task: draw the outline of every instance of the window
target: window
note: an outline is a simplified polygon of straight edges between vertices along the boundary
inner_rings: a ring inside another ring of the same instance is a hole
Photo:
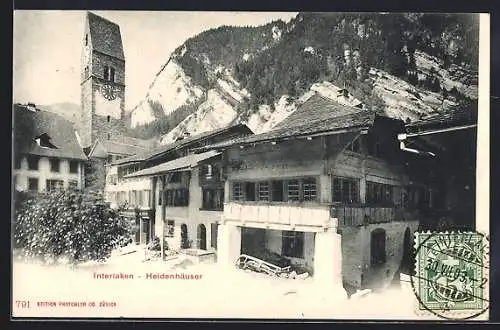
[[[110,140],[111,135],[108,133],[107,136],[107,140]]]
[[[180,189],[172,189],[166,190],[164,191],[165,197],[165,205],[168,206],[172,206],[176,207],[181,206],[188,206],[189,204],[189,190],[184,188]]]
[[[273,201],[279,202],[283,202],[285,197],[284,195],[283,186],[283,181],[271,181],[272,192],[271,196]]]
[[[238,182],[233,182],[232,185],[232,200],[236,201],[240,201],[243,200],[243,196],[242,183]]]
[[[386,234],[384,229],[379,228],[372,231],[371,236],[371,265],[374,266],[380,265],[386,262],[386,250],[385,246]]]
[[[113,82],[115,81],[115,70],[114,68],[109,66],[105,66],[104,69],[104,80],[110,81]]]
[[[299,201],[300,199],[300,189],[299,180],[289,180],[287,184],[288,192],[288,196],[287,194],[288,201]]]
[[[78,181],[76,180],[69,180],[69,188],[72,189],[77,189],[78,187]]]
[[[69,165],[69,169],[70,173],[78,173],[78,167],[79,163],[78,162],[74,160],[70,160]]]
[[[251,182],[247,182],[244,184],[245,190],[245,200],[250,201],[255,201],[256,199],[256,187],[255,183]]]
[[[268,201],[270,200],[269,191],[269,183],[267,182],[259,182],[258,185],[258,197],[259,201]]]
[[[361,135],[351,142],[347,148],[347,150],[357,153],[360,153],[361,149],[361,142],[360,144]]]
[[[59,172],[60,170],[60,160],[56,158],[51,158],[49,159],[51,172]]]
[[[86,34],[85,37],[85,46],[89,45],[88,44],[88,34]]]
[[[224,189],[221,188],[217,189],[211,189],[203,188],[203,194],[202,209],[209,210],[223,210],[224,202]]]
[[[288,257],[303,258],[304,246],[304,232],[286,231],[282,231],[282,255]]]
[[[53,191],[63,189],[64,182],[61,180],[54,180],[48,179],[50,180],[46,180],[46,190],[49,191]]]
[[[218,224],[216,223],[211,223],[211,247],[215,249],[217,249],[217,245],[218,229]]]
[[[339,202],[351,204],[359,202],[359,179],[346,178],[334,177],[333,180],[332,190],[333,190],[332,194],[332,198],[333,202]]]
[[[366,199],[366,203],[377,204],[392,204],[393,200],[393,186],[389,185],[372,182],[367,182]]]
[[[167,230],[166,237],[174,237],[175,229],[175,221],[173,220],[167,220]]]
[[[38,189],[39,184],[38,182],[38,178],[28,178],[28,190],[33,191],[38,191],[39,187]]]
[[[115,69],[111,67],[110,66],[109,80],[112,82],[116,81],[115,80]]]
[[[367,141],[366,145],[367,145],[367,154],[375,157],[379,157],[380,155],[381,147],[380,149],[380,144],[376,137],[371,133],[369,133],[366,140]]]
[[[173,183],[180,183],[182,179],[182,173],[180,172],[175,172],[171,174],[170,181],[168,182]]]
[[[31,170],[38,170],[39,166],[39,156],[31,155],[29,155],[28,158],[28,169]]]
[[[89,74],[89,68],[87,65],[84,70],[84,77],[87,78],[88,78]]]
[[[57,149],[57,147],[50,142],[51,138],[50,137],[47,133],[44,133],[39,136],[35,138],[35,141],[40,147],[45,148],[53,149]]]
[[[303,199],[306,201],[312,201],[317,199],[317,195],[316,180],[315,178],[305,178],[307,179],[303,179]]]
[[[107,121],[109,124],[110,121],[110,117],[111,119],[110,115],[107,115]]]
[[[108,155],[107,158],[107,163],[110,164],[113,162],[113,156],[112,155]]]

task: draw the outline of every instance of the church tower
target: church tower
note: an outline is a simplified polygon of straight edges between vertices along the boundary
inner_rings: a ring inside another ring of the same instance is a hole
[[[81,116],[79,132],[81,143],[84,148],[91,147],[97,139],[101,141],[111,140],[115,136],[123,135],[126,131],[125,122],[125,60],[120,30],[118,25],[98,15],[87,12],[83,39],[81,77]]]

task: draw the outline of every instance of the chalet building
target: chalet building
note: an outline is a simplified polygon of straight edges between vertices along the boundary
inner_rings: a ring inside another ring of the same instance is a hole
[[[225,153],[223,166],[226,170],[224,211],[218,230],[218,263],[233,265],[240,252],[252,255],[262,248],[290,259],[294,265],[306,268],[317,279],[326,285],[360,287],[369,286],[373,283],[389,283],[400,268],[404,251],[409,251],[412,245],[412,234],[419,228],[419,217],[416,197],[427,195],[426,181],[413,178],[406,166],[407,153],[401,149],[396,135],[405,131],[403,122],[354,107],[346,107],[316,94],[271,131],[209,146],[199,151],[211,150]],[[416,192],[411,196],[408,191]]]
[[[251,134],[251,130],[245,125],[241,124],[192,136],[187,135],[180,138],[174,143],[118,160],[107,166],[107,174],[105,190],[106,199],[112,206],[127,205],[127,209],[123,215],[136,222],[137,230],[136,243],[146,243],[153,237],[164,237],[169,247],[173,249],[196,247],[204,250],[215,246],[216,242],[210,235],[215,235],[217,221],[222,213],[224,190],[224,176],[220,167],[221,157],[218,153],[193,154],[190,150],[222,141]]]
[[[58,115],[37,109],[34,104],[25,105],[15,104],[13,108],[14,121],[14,186],[17,191],[51,191],[57,189],[82,188],[84,175],[84,163],[87,158],[79,145],[73,123]]]

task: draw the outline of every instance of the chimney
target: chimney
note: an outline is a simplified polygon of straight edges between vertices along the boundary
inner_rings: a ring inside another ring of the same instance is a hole
[[[27,106],[27,109],[34,112],[38,111],[38,109],[37,109],[35,104],[33,103],[27,103],[26,108]]]

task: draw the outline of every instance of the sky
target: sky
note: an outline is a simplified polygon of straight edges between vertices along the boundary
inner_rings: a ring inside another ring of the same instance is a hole
[[[46,105],[63,102],[71,102],[80,105],[80,62],[85,20],[85,11],[53,10],[19,10],[14,12],[14,20],[13,91],[14,101],[23,103],[32,102],[39,105]],[[263,12],[216,12],[158,11],[154,12],[138,11],[92,11],[120,25],[126,62],[126,109],[130,110],[146,95],[148,87],[161,66],[167,61],[171,53],[187,39],[205,30],[223,25],[243,26],[247,25],[254,26],[261,25],[277,19],[290,20],[297,13]]]

